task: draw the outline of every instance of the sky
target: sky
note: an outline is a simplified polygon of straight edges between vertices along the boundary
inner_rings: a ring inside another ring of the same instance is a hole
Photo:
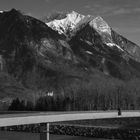
[[[115,30],[120,34],[124,36],[130,40],[134,42],[140,46],[140,0],[0,0],[0,10],[10,10],[11,8],[15,8],[29,15],[39,18],[43,17],[57,11],[60,12],[72,11],[73,10],[81,14],[88,15],[88,14],[96,16],[98,15],[104,18],[105,21]]]

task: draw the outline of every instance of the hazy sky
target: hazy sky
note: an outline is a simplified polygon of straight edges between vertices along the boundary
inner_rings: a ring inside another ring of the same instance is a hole
[[[39,18],[49,14],[52,12],[57,11],[71,11],[73,10],[85,15],[89,14],[94,15],[98,15],[102,16],[107,23],[118,32],[132,41],[140,45],[140,0],[0,0],[0,10],[8,10],[12,8],[15,8],[21,10],[26,13],[36,17]]]

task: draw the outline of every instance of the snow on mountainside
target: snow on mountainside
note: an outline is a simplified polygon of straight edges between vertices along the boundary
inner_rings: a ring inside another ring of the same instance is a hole
[[[120,46],[114,43],[106,43],[106,45],[113,48],[113,47],[117,47],[120,51],[124,51]]]
[[[107,34],[111,35],[111,30],[108,24],[104,21],[102,17],[99,16],[95,18],[91,21],[90,20],[90,24],[89,22],[90,26],[94,28],[94,30],[95,28],[97,32],[98,31],[100,33],[104,32],[105,33],[109,33]]]
[[[102,17],[98,16],[96,17],[89,15],[85,16],[77,13],[78,12],[73,11],[72,12],[67,14],[66,17],[66,18],[58,20],[59,19],[54,19],[54,20],[47,23],[46,24],[53,29],[58,31],[61,34],[66,34],[68,30],[76,32],[78,30],[82,27],[89,22],[90,26],[97,30],[100,33],[109,33],[107,34],[111,35],[111,29],[108,24],[104,21]]]
[[[72,11],[72,12],[67,14],[66,17],[66,18],[59,20],[54,20],[48,23],[46,23],[48,26],[55,30],[56,30],[61,34],[66,34],[68,30],[72,31],[75,27],[77,24],[78,23],[86,16],[82,15],[81,15],[76,12]]]
[[[112,43],[111,33],[111,29],[108,24],[104,21],[102,17],[98,16],[96,17],[89,15],[83,16],[85,15],[78,14],[77,12],[73,11],[72,12],[65,15],[67,16],[61,19],[55,19],[47,23],[46,24],[54,30],[58,31],[59,34],[63,34],[68,38],[73,36],[81,29],[88,24],[90,25],[90,27],[94,28],[99,34],[103,36],[103,38],[104,42],[108,43]],[[105,37],[108,36],[107,38]]]

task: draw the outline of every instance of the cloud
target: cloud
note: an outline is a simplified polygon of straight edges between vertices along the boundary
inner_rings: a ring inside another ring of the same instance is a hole
[[[86,9],[90,9],[92,7],[89,5],[85,5],[84,8]]]
[[[113,12],[109,14],[111,15],[118,15],[127,14],[131,13],[131,10],[129,9],[122,8],[112,11]]]
[[[140,28],[136,28],[132,27],[130,28],[123,28],[123,32],[126,33],[140,33]]]
[[[103,5],[105,6],[98,4],[94,4],[93,6],[89,5],[85,5],[84,8],[90,12],[91,12],[95,15],[107,15],[113,11],[116,10],[117,7],[115,6],[111,6],[105,5],[107,6]]]
[[[135,8],[134,11],[136,12],[140,12],[140,8]]]
[[[121,9],[117,9],[108,14],[109,15],[120,15],[131,14],[140,13],[140,8],[119,8]]]
[[[113,27],[114,30],[118,32],[129,33],[140,33],[140,28],[136,27],[130,27],[132,28],[128,27]]]
[[[92,5],[93,4],[88,4],[84,6],[84,9],[89,10],[87,11],[91,12],[95,14],[98,14],[104,16],[119,15],[131,14],[136,13],[140,13],[140,0],[122,0],[124,1],[120,0],[114,0],[116,1],[109,0],[105,0],[103,1],[99,0],[97,1]]]

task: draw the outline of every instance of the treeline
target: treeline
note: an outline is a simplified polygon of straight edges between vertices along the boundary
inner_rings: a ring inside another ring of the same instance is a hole
[[[69,100],[68,98],[56,97],[57,98],[46,96],[48,97],[44,96],[46,97],[41,97],[37,100],[35,104],[32,103],[34,102],[29,101],[21,100],[18,98],[14,99],[9,107],[9,109],[7,110],[12,111],[66,111],[67,109],[67,107]]]
[[[112,82],[112,80],[103,81],[102,79],[100,80],[93,84],[94,83],[85,84],[85,83],[78,86],[78,84],[70,85],[69,86],[69,87],[64,86],[63,92],[64,94],[59,93],[59,92],[54,94],[54,96],[45,96],[45,94],[36,100],[34,103],[30,101],[26,101],[18,99],[14,99],[9,107],[9,110],[26,111],[55,111],[73,111],[94,110],[116,110],[119,106],[121,109],[128,110],[133,110],[140,109],[140,81],[139,79],[135,79],[131,81],[128,81],[127,84],[121,83],[118,84],[118,81]],[[101,84],[97,84],[95,83],[100,83]]]
[[[34,110],[34,106],[32,102],[31,101],[27,101],[27,102],[26,104],[25,100],[21,100],[18,98],[17,98],[13,100],[8,109],[10,111],[33,111]]]
[[[118,107],[125,110],[131,110],[140,109],[140,98],[132,98],[132,96],[127,95],[120,95],[120,93],[109,94],[109,95],[98,94],[98,92],[95,93],[97,94],[85,96],[85,92],[86,91],[82,91],[81,92],[81,96],[69,97],[64,97],[60,96],[56,97],[51,97],[46,96],[44,97],[40,97],[34,105],[33,102],[29,101],[21,100],[18,98],[13,100],[8,110],[13,111],[75,111],[94,110],[114,110],[118,109]],[[84,92],[83,94],[82,93],[83,92]]]

